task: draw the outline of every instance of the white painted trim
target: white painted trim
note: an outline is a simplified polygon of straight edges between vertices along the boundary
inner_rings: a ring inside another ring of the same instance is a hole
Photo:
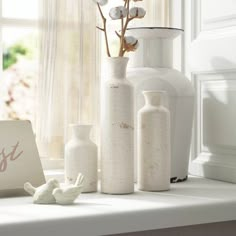
[[[217,17],[208,19],[203,21],[204,24],[211,24],[218,23],[223,21],[227,21],[236,20],[236,14],[230,14],[232,15]]]
[[[50,170],[59,169],[63,169],[64,167],[64,159],[53,159],[41,157],[41,162],[44,170]]]
[[[194,71],[193,69],[192,74],[193,79],[194,77],[194,75],[205,75],[203,74],[208,75],[217,74],[215,73],[219,74],[232,73],[236,73],[236,69],[218,69],[214,71],[208,70],[200,70]]]
[[[12,18],[1,18],[1,24],[2,26],[11,27],[38,27],[38,21],[36,20],[19,19]]]
[[[190,173],[194,175],[198,175],[203,176],[209,178],[216,179],[236,183],[236,161],[235,157],[236,153],[236,149],[235,146],[230,146],[230,145],[222,147],[211,147],[211,150],[203,146],[203,136],[201,132],[203,131],[202,117],[203,117],[202,110],[203,112],[202,101],[202,93],[205,89],[209,88],[213,91],[221,91],[225,89],[227,91],[236,91],[235,78],[236,74],[236,70],[224,70],[224,73],[216,71],[211,71],[211,73],[201,73],[193,74],[194,78],[194,85],[196,94],[198,95],[195,101],[196,110],[196,114],[194,123],[194,127],[192,148],[190,164]],[[212,83],[214,82],[218,82],[214,85],[210,85],[207,83]],[[223,84],[227,81],[227,86]]]
[[[203,153],[198,156],[198,158],[193,161],[192,162],[190,166],[190,172],[192,175],[203,176],[206,178],[209,178],[228,182],[235,183],[235,181],[236,165],[226,165],[225,162],[221,162],[209,161],[204,160],[207,156],[203,154],[205,153]]]
[[[200,12],[201,6],[201,0],[189,0],[192,2],[191,7],[191,31],[192,41],[196,39],[201,31],[201,10]]]
[[[184,9],[185,1],[183,0],[169,0],[169,5],[170,11],[169,9],[170,17],[169,15],[170,19],[169,21],[170,23],[170,27],[184,29]],[[184,49],[185,42],[185,38],[184,36],[180,36],[174,40],[173,51],[173,67],[178,70],[182,72],[184,72],[185,68],[185,52],[184,54],[185,48]]]
[[[185,64],[187,76],[191,76],[197,96],[195,100],[196,113],[194,122],[193,137],[190,164],[190,173],[196,175],[232,182],[236,183],[236,172],[235,147],[225,145],[224,147],[211,147],[211,150],[203,145],[202,138],[202,107],[202,92],[209,87],[210,91],[230,91],[235,90],[235,82],[233,82],[233,86],[225,87],[219,80],[227,80],[227,83],[232,83],[229,81],[235,81],[236,71],[236,59],[235,54],[231,51],[235,51],[236,29],[235,24],[233,27],[228,23],[235,19],[236,15],[231,15],[224,17],[219,17],[211,19],[207,22],[201,22],[201,0],[190,0],[185,2],[185,27],[186,31],[185,38],[186,63]],[[206,23],[210,25],[206,29]],[[216,85],[212,84],[215,80]]]
[[[56,179],[61,183],[64,183],[64,169],[53,169],[51,170],[45,170],[44,173],[46,180],[53,179],[51,178]]]
[[[236,25],[236,14],[231,14],[231,15],[219,17],[217,17],[205,20],[202,22],[203,28],[204,31],[208,31],[208,30],[224,28]]]

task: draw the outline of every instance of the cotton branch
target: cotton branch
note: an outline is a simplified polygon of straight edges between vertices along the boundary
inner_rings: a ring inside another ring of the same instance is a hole
[[[116,30],[115,33],[119,39],[120,37],[121,39],[121,36]]]
[[[104,28],[103,28],[96,26],[96,28],[102,31],[104,31]]]
[[[131,18],[129,17],[130,5],[130,0],[126,0],[125,3],[126,8],[127,6],[127,16],[125,24],[124,23],[123,17],[121,20],[122,21],[121,26],[122,24],[121,29],[121,34],[120,41],[121,43],[119,53],[119,57],[122,57],[124,54],[125,53],[123,49],[124,47],[125,34],[128,26],[129,22],[135,18],[136,17],[131,17]]]
[[[124,56],[125,53],[130,51],[134,51],[136,46],[137,46],[138,42],[138,39],[135,43],[135,44],[132,45],[133,49],[127,48],[126,49],[126,45],[122,52],[122,56]]]
[[[109,48],[108,38],[107,34],[106,23],[106,18],[104,16],[100,6],[98,2],[97,4],[98,8],[103,22],[103,28],[97,26],[98,29],[104,32],[106,47],[106,49],[108,57],[112,57],[111,56]]]

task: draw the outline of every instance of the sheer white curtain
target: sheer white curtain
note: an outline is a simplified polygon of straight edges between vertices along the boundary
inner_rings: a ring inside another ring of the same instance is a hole
[[[38,107],[36,131],[37,139],[42,156],[53,158],[59,158],[63,157],[63,147],[67,137],[69,123],[88,123],[97,126],[98,116],[99,80],[96,74],[96,13],[95,4],[89,0],[41,0],[41,40],[40,77],[38,85]]]
[[[100,87],[99,74],[100,63],[98,50],[104,42],[98,40],[95,28],[96,22],[96,4],[91,0],[41,0],[41,40],[40,77],[38,85],[38,107],[36,132],[38,143],[42,156],[53,158],[59,158],[63,157],[63,147],[68,135],[68,125],[71,123],[89,123],[95,125],[95,129],[94,136],[98,137],[99,109],[99,89]],[[134,22],[135,26],[168,26],[168,4],[169,0],[145,0],[143,1],[134,3],[146,9],[147,13],[145,18]],[[106,6],[107,10],[113,5],[118,5],[122,3],[122,0],[118,1],[110,0],[108,6]],[[99,47],[95,47],[99,44]]]
[[[139,26],[158,27],[168,27],[169,25],[169,0],[145,0],[141,1],[138,1],[133,3],[133,5],[137,5],[143,7],[146,11],[146,15],[143,19],[139,20],[133,21],[133,25],[138,27]]]

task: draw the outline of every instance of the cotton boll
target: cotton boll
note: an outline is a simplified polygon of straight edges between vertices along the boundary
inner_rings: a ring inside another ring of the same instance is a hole
[[[135,37],[131,36],[126,36],[124,40],[124,47],[127,52],[134,51],[138,48],[139,44],[137,39]]]
[[[146,15],[146,11],[142,8],[136,7],[132,7],[134,8],[131,8],[129,12],[130,16],[130,17],[135,18],[142,18]]]
[[[116,20],[124,18],[127,16],[128,12],[127,8],[126,8],[122,6],[118,6],[118,7],[111,8],[110,12],[109,13],[109,17],[110,15],[111,19]]]
[[[93,0],[94,2],[100,4],[98,5],[103,6],[107,4],[108,2],[108,0]]]
[[[128,44],[135,44],[137,40],[135,37],[131,36],[126,36],[125,38],[125,42]]]

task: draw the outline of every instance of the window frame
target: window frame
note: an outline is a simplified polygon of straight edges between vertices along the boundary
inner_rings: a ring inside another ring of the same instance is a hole
[[[2,10],[3,12],[3,2],[4,1],[0,0],[0,46],[0,54],[3,55],[3,28],[5,27],[9,27],[21,28],[22,27],[26,28],[37,29],[39,26],[38,20],[36,19],[27,19],[15,18],[11,18],[3,17]],[[0,70],[0,84],[1,84],[3,76],[3,56],[1,56],[0,59],[0,65],[1,63]],[[4,116],[1,111],[2,111],[3,103],[4,102],[0,101],[0,116],[3,117],[5,117]]]

